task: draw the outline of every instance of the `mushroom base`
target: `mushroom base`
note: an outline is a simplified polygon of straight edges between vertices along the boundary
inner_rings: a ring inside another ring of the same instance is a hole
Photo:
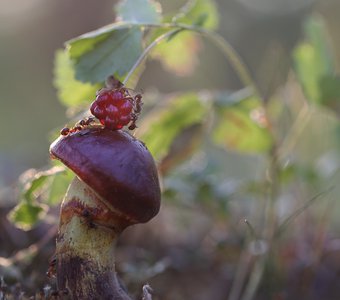
[[[120,285],[117,279],[115,269],[114,251],[115,243],[118,235],[125,226],[124,222],[107,208],[102,202],[99,196],[83,182],[75,177],[69,188],[64,199],[61,207],[60,222],[56,247],[56,273],[58,289],[61,291],[66,291],[71,299],[101,299],[132,300]]]

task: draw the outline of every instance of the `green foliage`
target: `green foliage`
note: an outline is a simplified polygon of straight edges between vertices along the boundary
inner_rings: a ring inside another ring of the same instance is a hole
[[[72,107],[86,103],[89,103],[89,101],[93,100],[95,93],[101,86],[100,84],[93,85],[88,83],[84,83],[76,80],[74,71],[73,64],[69,57],[68,52],[60,50],[56,52],[55,62],[54,77],[54,84],[58,91],[58,96],[61,102],[68,107]]]
[[[179,13],[174,16],[172,20],[177,23],[181,23],[190,25],[194,25],[213,30],[217,28],[219,22],[219,18],[217,6],[213,0],[190,0],[181,10]]]
[[[325,105],[330,108],[339,112],[340,110],[340,79],[339,75],[327,75],[320,79],[320,90],[321,98],[320,96],[321,103]]]
[[[118,21],[122,21],[140,24],[141,23],[153,23],[157,24],[161,22],[161,17],[160,13],[161,9],[160,4],[156,2],[151,0],[123,0],[116,6],[116,10],[118,17]]]
[[[305,28],[307,40],[303,42],[295,49],[294,56],[294,62],[296,73],[308,100],[312,102],[322,104],[327,98],[329,93],[334,90],[334,59],[330,49],[324,24],[321,20],[314,17],[308,20]]]
[[[9,219],[19,228],[24,230],[28,230],[46,215],[46,206],[36,204],[32,203],[22,202],[20,204],[13,209],[9,215]]]
[[[246,153],[251,153],[264,154],[269,151],[272,145],[271,135],[267,127],[266,121],[260,101],[254,97],[235,99],[232,95],[225,93],[220,93],[214,94],[204,93],[204,97],[196,93],[186,93],[166,100],[164,105],[149,114],[146,117],[148,121],[142,127],[141,139],[145,142],[152,154],[158,159],[164,158],[168,153],[172,144],[180,141],[175,141],[184,131],[198,124],[205,127],[209,121],[212,106],[215,112],[215,123],[211,133],[213,141],[218,145],[230,150]],[[184,142],[190,144],[188,136]],[[195,138],[193,131],[190,131],[191,136]],[[200,130],[198,134],[202,136],[203,132]]]
[[[54,175],[51,179],[48,186],[47,194],[45,202],[50,205],[57,205],[61,202],[70,183],[74,177],[74,173],[68,169],[64,170],[64,171]]]
[[[187,31],[179,31],[171,37],[168,41],[157,46],[152,53],[152,58],[160,60],[166,70],[173,72],[177,75],[186,75],[191,74],[199,60],[198,57],[198,53],[201,47],[201,42],[197,34]],[[215,3],[212,1],[193,0],[188,2],[181,10],[179,13],[174,16],[167,18],[173,22],[198,26],[208,29],[216,29],[218,25],[218,13]],[[164,33],[165,29],[158,29],[153,36],[158,36]]]
[[[166,43],[163,43],[157,46],[152,53],[152,57],[161,61],[164,67],[168,70],[178,75],[187,75],[191,73],[194,69],[198,61],[197,54],[200,47],[200,41],[197,36],[189,32],[180,32],[174,36],[171,40]],[[178,55],[179,52],[182,55]]]
[[[75,78],[83,82],[89,82],[93,84],[104,82],[109,75],[114,75],[122,81],[128,72],[142,53],[142,43],[143,35],[142,28],[155,24],[161,28],[163,27],[161,21],[160,6],[157,2],[144,0],[133,1],[129,0],[125,0],[120,2],[117,8],[117,20],[123,22],[117,22],[80,36],[67,42],[66,49],[69,58],[71,59],[74,70]],[[156,58],[163,60],[166,66],[176,71],[183,71],[184,67],[194,66],[195,54],[198,42],[196,37],[186,34],[176,38],[177,44],[171,43],[170,49],[162,48],[155,55]],[[209,29],[213,29],[217,27],[218,21],[217,10],[213,1],[200,1],[189,1],[189,3],[179,14],[172,18],[173,22],[189,25],[199,26]],[[66,98],[62,92],[67,89],[64,85],[63,80],[57,77],[56,82],[62,98]],[[56,71],[64,68],[58,64],[66,64],[65,59],[62,61],[60,57],[60,62],[56,61]],[[183,59],[178,62],[173,58],[175,53],[182,53]],[[153,40],[163,33],[165,29],[161,29],[152,35]],[[168,28],[165,23],[165,28]]]
[[[22,174],[19,181],[20,194],[21,202],[13,209],[9,215],[10,220],[14,223],[20,228],[27,230],[29,229],[45,215],[47,209],[46,205],[37,201],[48,187],[47,183],[49,179],[58,175],[65,171],[65,167],[55,166],[47,170],[39,171],[31,169]]]
[[[231,99],[231,97],[222,95],[222,97],[217,100],[216,112],[218,116],[217,124],[213,132],[213,139],[218,145],[241,152],[250,153],[266,153],[271,148],[272,142],[271,136],[268,130],[262,106],[259,100],[255,98],[246,98],[236,102]]]
[[[200,99],[199,95],[192,93],[180,95],[170,100],[158,110],[148,117],[149,121],[145,128],[143,128],[144,134],[142,134],[141,138],[146,144],[151,153],[153,154],[156,159],[160,159],[166,155],[175,137],[186,128],[194,124],[200,123],[202,122],[207,110],[207,105]]]
[[[161,18],[158,12],[158,3],[144,0],[134,1],[127,0],[120,3],[117,10],[117,18],[127,23],[118,23],[104,27],[76,38],[66,43],[69,54],[74,63],[76,78],[84,82],[92,82],[90,83],[104,82],[109,75],[115,75],[118,79],[123,80],[123,76],[129,71],[142,52],[142,27],[144,23],[157,23]]]
[[[36,169],[31,169],[24,173],[21,177],[20,182],[22,186],[22,197],[29,203],[31,203],[35,201],[36,196],[36,192],[39,192],[40,190],[46,182],[48,178],[52,177],[65,171],[65,167],[55,166],[54,166],[49,169],[41,171],[35,170]]]
[[[219,215],[224,218],[228,212],[228,203],[236,189],[238,188],[238,184],[234,182],[226,186],[226,181],[229,182],[229,177],[227,180],[225,171],[228,163],[224,161],[225,153],[217,148],[206,139],[201,146],[200,151],[196,151],[188,160],[174,168],[164,179],[164,192],[163,197],[167,200],[173,202],[180,206],[187,206],[191,207],[197,205],[202,205],[205,210],[210,210],[215,216]]]
[[[124,75],[129,71],[142,52],[142,47],[141,43],[142,39],[142,34],[139,28],[135,27],[125,28],[127,27],[117,27],[113,31],[102,33],[99,31],[97,36],[94,32],[91,37],[83,36],[70,41],[67,44],[69,48],[70,57],[74,60],[74,64],[76,72],[76,78],[81,81],[95,83],[100,82],[104,82],[107,77],[113,74],[119,79],[122,80]],[[89,45],[93,46],[90,49]]]

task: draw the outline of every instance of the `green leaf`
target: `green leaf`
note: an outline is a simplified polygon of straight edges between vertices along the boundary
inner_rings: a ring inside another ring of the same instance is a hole
[[[25,230],[31,229],[35,224],[37,222],[46,215],[47,209],[47,205],[39,202],[37,200],[38,197],[42,197],[44,193],[49,187],[48,183],[50,182],[48,179],[55,177],[65,172],[65,167],[55,166],[47,170],[40,171],[33,169],[28,170],[21,175],[19,179],[18,187],[20,191],[20,197],[21,202],[10,212],[8,216],[11,221],[18,227]]]
[[[116,30],[125,29],[131,27],[127,24],[118,24],[114,23],[105,26],[93,31],[88,32],[70,40],[65,43],[69,56],[72,60],[76,60],[80,58],[83,54],[88,52],[94,49],[96,45],[101,42],[106,40],[110,35],[110,34]]]
[[[125,21],[114,23],[83,35],[71,40],[66,43],[68,52],[74,63],[76,79],[85,82],[97,83],[98,82],[104,82],[109,75],[113,75],[122,81],[124,77],[132,67],[142,52],[142,27],[146,24],[158,24],[161,18],[160,13],[160,7],[157,2],[142,0],[133,1],[129,0],[125,0],[118,5],[117,9],[118,15],[118,19]]]
[[[321,78],[320,82],[321,102],[322,104],[334,109],[338,112],[340,111],[340,77],[335,75],[328,75],[330,76],[325,76]]]
[[[22,202],[17,206],[9,213],[8,217],[10,221],[14,223],[17,227],[24,230],[28,230],[31,229],[34,224],[35,224],[45,216],[46,212],[46,206],[39,204],[40,205],[33,204],[26,202]]]
[[[334,73],[334,61],[329,46],[329,44],[326,38],[326,32],[325,27],[321,19],[311,18],[306,24],[306,41],[301,43],[295,50],[293,54],[294,62],[294,67],[298,78],[308,99],[309,100],[315,103],[320,103],[322,99],[321,83],[323,78]]]
[[[83,104],[93,100],[96,92],[103,85],[99,84],[91,85],[91,84],[80,82],[75,79],[75,73],[73,64],[67,52],[62,50],[58,50],[55,57],[54,76],[54,84],[57,89],[59,98],[62,103],[68,107],[71,107]]]
[[[187,31],[184,31],[177,34],[167,42],[161,43],[152,51],[152,58],[160,60],[166,70],[173,72],[177,75],[187,75],[191,74],[194,70],[198,62],[198,58],[197,54],[201,46],[200,39],[192,33]]]
[[[218,118],[217,124],[213,131],[213,141],[217,144],[226,148],[246,153],[264,153],[270,149],[272,144],[271,136],[266,126],[266,122],[260,105],[260,101],[254,98],[248,98],[238,102],[225,100],[224,105],[217,105],[216,110]],[[223,103],[222,99],[216,103]]]
[[[197,150],[201,146],[204,139],[204,129],[202,123],[196,123],[182,129],[178,132],[176,136],[173,140],[170,147],[168,148],[166,156],[162,158],[162,161],[158,164],[158,168],[161,174],[165,176],[172,170],[177,166],[188,160]]]
[[[21,190],[21,196],[24,201],[31,203],[35,202],[35,193],[39,191],[43,186],[48,178],[65,171],[65,167],[56,166],[46,170],[42,171],[38,171],[34,169],[31,169],[22,174],[19,179],[19,187]]]
[[[59,173],[54,176],[51,183],[50,183],[48,196],[47,199],[47,203],[51,205],[56,205],[60,203],[63,199],[69,185],[74,177],[75,176],[73,172],[68,169],[67,169],[63,172]]]
[[[132,67],[142,51],[141,40],[142,42],[142,35],[139,26],[131,26],[127,27],[122,25],[117,24],[116,26],[108,26],[106,31],[102,28],[95,32],[89,33],[72,40],[67,43],[68,49],[70,56],[73,60],[77,79],[86,82],[96,83],[100,82],[104,82],[109,75],[115,75],[118,79],[122,80],[124,76]]]
[[[203,120],[207,110],[207,105],[201,100],[197,94],[192,93],[188,93],[176,97],[172,99],[161,109],[148,116],[149,121],[142,130],[142,135],[141,139],[145,142],[148,148],[157,160],[166,155],[173,141],[180,132],[191,125],[201,123]]]
[[[212,30],[218,28],[219,19],[219,15],[217,7],[213,0],[190,0],[174,18],[173,16],[173,22],[181,23],[190,25],[194,25],[202,27]]]
[[[169,42],[159,44],[152,52],[152,57],[160,61],[163,65],[165,69],[181,76],[191,74],[199,61],[198,54],[201,47],[201,42],[199,37],[191,32],[178,30],[168,41]],[[171,22],[198,26],[210,29],[215,29],[218,24],[218,12],[215,4],[213,1],[191,0],[185,5],[177,15],[172,18]],[[167,29],[160,28],[155,31],[152,37],[154,39],[164,33]]]
[[[117,4],[116,8],[117,16],[117,20],[129,22],[134,23],[160,23],[161,19],[160,11],[161,13],[161,7],[159,3],[155,1],[147,0],[123,0]]]

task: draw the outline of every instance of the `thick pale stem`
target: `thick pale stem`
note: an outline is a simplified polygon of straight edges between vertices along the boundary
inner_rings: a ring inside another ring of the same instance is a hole
[[[60,222],[56,248],[56,265],[58,289],[67,291],[71,299],[101,299],[132,300],[121,287],[116,277],[115,268],[114,250],[116,239],[119,234],[126,226],[123,219],[108,208],[97,194],[82,181],[76,177],[71,184],[64,199],[61,207]]]

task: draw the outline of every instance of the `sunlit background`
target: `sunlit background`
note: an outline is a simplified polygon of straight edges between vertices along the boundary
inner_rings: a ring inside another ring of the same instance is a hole
[[[302,92],[291,73],[292,65],[292,53],[304,36],[304,23],[309,16],[320,16],[327,29],[327,34],[335,59],[335,70],[339,73],[340,49],[340,0],[218,0],[217,3],[220,15],[218,30],[236,50],[250,70],[265,100],[282,97],[295,114],[301,113],[296,124],[290,113],[277,132],[279,140],[286,129],[294,123],[296,133],[289,137],[282,152],[287,158],[287,165],[296,160],[311,168],[300,169],[302,181],[309,181],[307,185],[296,191],[290,186],[288,192],[282,192],[276,203],[278,214],[284,221],[284,216],[300,203],[333,188],[333,195],[326,204],[317,202],[309,215],[304,215],[299,227],[289,233],[298,240],[300,235],[314,240],[327,238],[327,249],[339,259],[340,224],[337,220],[340,212],[334,192],[338,186],[340,164],[339,141],[334,138],[334,133],[339,117],[339,105],[332,111],[318,110],[305,112]],[[49,163],[49,147],[53,134],[67,123],[68,114],[65,107],[58,101],[56,89],[53,84],[54,52],[63,47],[64,42],[83,33],[96,29],[114,21],[113,1],[69,0],[50,1],[36,0],[0,0],[0,133],[0,208],[3,212],[0,217],[4,219],[9,208],[14,206],[17,200],[13,191],[20,173],[30,168],[42,168]],[[175,245],[168,256],[159,254],[159,269],[148,269],[153,274],[161,274],[154,277],[153,286],[169,294],[158,299],[229,299],[226,295],[230,290],[232,276],[243,276],[230,271],[226,265],[222,271],[217,267],[221,262],[239,259],[241,237],[248,236],[250,232],[242,220],[263,204],[256,197],[261,191],[255,186],[251,197],[241,197],[240,201],[231,201],[228,208],[233,214],[228,216],[228,229],[217,212],[212,219],[209,210],[203,209],[200,202],[195,212],[177,210],[176,205],[158,219],[166,233],[152,234],[151,242],[168,235],[167,242],[152,246],[161,254],[169,244]],[[149,62],[137,88],[146,92],[167,93],[188,90],[200,90],[211,89],[236,91],[244,88],[232,67],[216,47],[204,39],[194,41],[190,46],[197,50],[199,54],[188,66],[175,72],[168,72],[168,67],[155,60]],[[227,156],[212,152],[209,159],[203,147],[189,162],[197,174],[206,167],[210,158],[218,159],[213,164],[220,165],[219,172],[228,179],[219,186],[219,192],[232,195],[241,181],[262,176],[264,165],[258,156],[243,156],[236,152],[227,150]],[[306,273],[315,267],[316,258],[305,257],[310,244],[304,242],[294,247],[294,243],[285,248],[281,264],[268,271],[277,274],[296,271],[302,284],[309,285]],[[192,264],[204,263],[213,265],[212,274],[219,274],[220,278],[213,282],[209,277],[199,276],[199,286],[193,294],[185,288],[176,288],[176,284],[195,287],[195,270],[188,267],[185,256],[177,253],[182,246],[189,256],[197,246],[203,248],[201,255],[212,255],[210,251],[216,251],[213,261],[196,257]],[[8,229],[8,222],[0,219],[0,224],[17,236],[11,239],[11,245],[18,245],[18,250],[0,243],[0,256],[10,256],[39,238],[42,234],[39,230],[28,238],[24,232],[14,229]],[[321,290],[336,284],[340,267],[336,265],[333,273],[326,270],[333,262],[333,256],[322,265],[319,275],[324,279],[312,283],[324,285]],[[135,266],[127,264],[120,268],[127,274],[125,279],[132,288],[143,282],[145,273],[139,274],[133,267],[147,268],[142,265]],[[164,12],[172,12],[183,5],[183,1],[160,1]],[[291,289],[270,299],[302,299],[285,297],[299,288],[300,281],[291,281]],[[25,284],[31,290],[42,287],[34,284],[34,278],[41,284],[44,280],[39,273]],[[315,215],[320,221],[319,236],[313,236],[314,227],[308,228],[310,222],[315,222]],[[143,242],[138,230],[131,233],[131,238],[143,249]],[[174,175],[164,180],[167,188],[180,184]],[[303,257],[313,260],[309,270],[299,269]],[[251,254],[265,252],[260,244],[250,244]],[[171,257],[177,257],[176,264],[171,273],[162,273],[170,264]],[[187,187],[187,202],[193,201],[196,192]],[[164,225],[181,219],[183,229]],[[289,178],[291,170],[287,171],[280,179],[283,183]],[[249,226],[260,226],[262,221],[255,218]],[[270,109],[274,114],[283,107],[273,105]],[[214,174],[207,173],[208,183],[214,182]],[[315,294],[304,299],[327,299]],[[130,255],[122,252],[119,256],[123,262]],[[180,277],[182,281],[175,283],[179,270],[184,270]],[[276,286],[269,279],[262,287],[262,292],[267,285]],[[184,171],[180,169],[174,172],[180,179]],[[334,297],[326,300],[339,299],[340,293],[337,289]],[[255,299],[268,299],[264,293]],[[294,265],[288,272],[285,263]],[[204,185],[199,195],[205,195]],[[224,245],[228,245],[228,251],[223,252]],[[48,252],[54,251],[52,242]],[[324,178],[322,182],[318,181],[317,176]],[[196,178],[185,179],[194,182]],[[146,254],[141,250],[140,257]],[[188,225],[185,220],[191,220]]]

